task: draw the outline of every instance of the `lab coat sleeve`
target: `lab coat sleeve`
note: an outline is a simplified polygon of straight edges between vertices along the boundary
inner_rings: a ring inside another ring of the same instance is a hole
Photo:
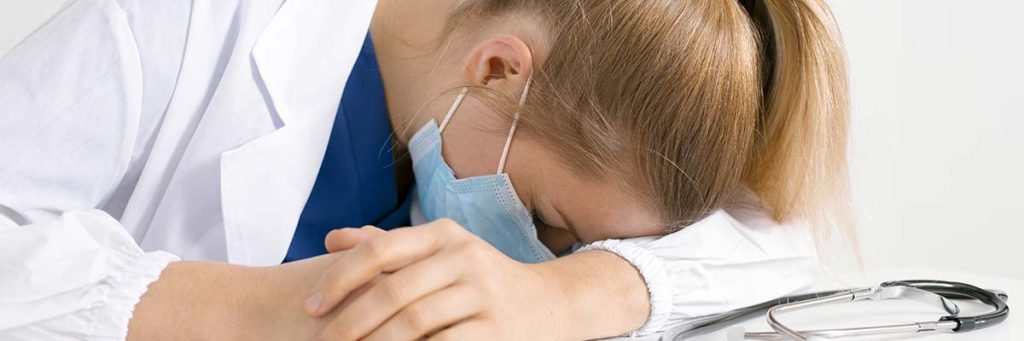
[[[810,288],[819,280],[821,270],[812,239],[800,228],[777,224],[761,210],[752,206],[740,206],[729,210],[722,210],[680,231],[663,237],[600,241],[585,247],[579,251],[600,250],[614,253],[633,264],[642,275],[650,295],[651,308],[648,321],[639,329],[628,336],[646,336],[672,329],[682,324],[696,321],[704,317],[748,306]]]
[[[69,2],[49,21],[0,60],[0,340],[82,339],[87,340],[124,339],[133,308],[149,285],[175,256],[161,252],[144,253],[124,228],[107,213],[93,209],[109,198],[122,180],[132,158],[142,103],[142,72],[138,48],[122,7],[114,0],[77,0]]]
[[[146,291],[170,262],[178,260],[176,256],[163,252],[144,253],[112,217],[101,211],[78,211],[65,214],[58,219],[44,223],[22,226],[0,220],[0,340],[52,340],[65,339],[88,340],[124,340],[127,336],[128,324],[135,306]]]

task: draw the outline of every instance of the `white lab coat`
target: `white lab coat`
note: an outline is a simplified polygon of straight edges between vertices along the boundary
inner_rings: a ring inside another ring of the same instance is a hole
[[[0,60],[0,335],[28,338],[46,336],[45,328],[57,335],[122,339],[132,306],[167,262],[178,258],[223,261],[247,265],[278,265],[286,253],[297,222],[317,175],[344,85],[365,38],[376,0],[162,0],[73,0],[40,29]],[[62,291],[81,297],[76,301],[46,299]],[[91,317],[66,315],[70,311],[92,309]],[[110,296],[125,296],[123,302],[109,303]]]
[[[7,220],[22,225],[52,221],[65,212],[100,208],[114,215],[143,249],[168,251],[187,259],[217,260],[249,265],[278,265],[287,251],[299,215],[315,181],[345,82],[366,35],[375,0],[269,0],[253,1],[231,0],[78,0],[70,2],[56,17],[7,55],[0,66],[0,110],[2,114],[0,200]]]
[[[376,0],[71,0],[54,18],[0,60],[0,339],[124,339],[134,305],[167,264],[178,259],[222,261],[255,266],[275,265],[284,258],[301,211],[317,176],[340,97],[371,20]],[[699,227],[665,238],[602,242],[590,248],[616,252],[639,267],[652,294],[652,317],[643,330],[647,333],[661,330],[671,323],[791,292],[809,284],[815,257],[791,247],[775,234],[750,232],[750,227],[721,211]],[[737,283],[777,273],[787,280],[754,289],[720,283]]]

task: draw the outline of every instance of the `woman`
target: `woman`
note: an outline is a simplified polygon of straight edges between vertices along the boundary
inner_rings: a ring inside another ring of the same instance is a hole
[[[813,0],[715,1],[535,1],[531,0],[343,1],[207,1],[77,0],[0,61],[1,147],[7,160],[0,166],[0,330],[5,339],[71,338],[192,339],[421,339],[582,339],[658,332],[678,323],[800,289],[810,281],[817,265],[800,231],[783,228],[787,222],[810,221],[822,235],[839,226],[845,177],[846,98],[841,49],[825,4]],[[402,225],[405,201],[424,226],[385,232],[371,227],[330,233],[326,242],[333,254],[297,261],[321,252],[320,241],[332,228],[365,224]],[[395,130],[394,163],[381,123]],[[590,245],[561,259],[577,243]],[[414,186],[414,200],[400,200]],[[375,97],[387,110],[372,110]],[[358,141],[378,141],[371,149]]]

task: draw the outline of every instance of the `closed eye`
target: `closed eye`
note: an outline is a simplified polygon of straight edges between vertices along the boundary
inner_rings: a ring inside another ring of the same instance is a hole
[[[549,229],[554,227],[552,226],[546,222],[540,214],[539,212],[535,212],[533,213],[532,214],[532,218],[533,222],[538,229],[539,230],[544,230]]]

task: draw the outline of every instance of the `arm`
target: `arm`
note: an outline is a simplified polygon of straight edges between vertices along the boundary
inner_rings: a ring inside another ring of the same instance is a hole
[[[343,300],[347,301],[321,337],[328,340],[451,339],[589,339],[624,335],[644,336],[662,332],[693,319],[742,307],[806,288],[817,277],[818,265],[811,242],[796,229],[779,226],[766,215],[746,216],[742,224],[727,213],[720,212],[679,232],[664,237],[601,241],[571,256],[541,264],[531,265],[516,263],[454,223],[444,220],[413,228],[385,232],[371,228],[338,230],[328,235],[328,250],[352,250],[326,271],[313,291],[317,304],[305,307],[312,316],[321,317]],[[384,274],[383,279],[370,283],[372,277]]]
[[[163,268],[177,257],[163,252],[143,253],[113,218],[100,211],[70,212],[48,222],[21,226],[14,224],[4,215],[0,214],[0,340],[29,340],[54,339],[75,335],[82,338],[99,339],[123,339],[132,310],[138,299],[146,290],[147,285],[158,277]]]
[[[256,326],[246,323],[257,313],[255,307],[261,299],[260,290],[256,285],[262,281],[254,270],[225,264],[189,262],[177,262],[168,266],[140,300],[134,311],[129,326],[128,340],[197,340],[201,339],[220,340],[231,340],[252,339],[251,335],[244,335],[245,328]]]
[[[554,297],[560,297],[565,301],[560,305],[566,308],[565,315],[568,323],[563,329],[576,333],[568,335],[567,339],[594,339],[619,335],[638,329],[647,321],[650,312],[649,295],[643,279],[634,267],[624,259],[614,254],[606,252],[580,252],[575,254],[544,263],[535,265],[544,276],[545,280],[557,284],[552,287]]]
[[[755,203],[740,203],[727,212],[720,211],[680,231],[657,238],[644,238],[600,241],[581,249],[613,252],[629,262],[642,274],[650,293],[650,315],[642,327],[630,333],[636,336],[645,336],[667,331],[693,320],[748,306],[806,289],[816,282],[821,271],[815,248],[808,229],[797,226],[785,226],[777,222]]]
[[[442,220],[418,227],[385,232],[372,228],[340,230],[328,235],[328,248],[333,251],[350,250],[326,271],[315,288],[306,294],[319,299],[305,309],[316,318],[333,311],[337,316],[326,318],[331,323],[321,338],[329,340],[371,340],[416,339],[427,336],[441,340],[488,339],[571,340],[618,336],[641,326],[649,311],[644,283],[631,264],[608,252],[584,252],[547,263],[532,265],[519,263],[505,256],[485,242],[451,221]],[[342,300],[349,302],[340,308],[333,309]],[[377,275],[382,278],[371,283]]]
[[[315,281],[339,254],[268,268],[252,268],[213,263],[177,262],[175,256],[161,252],[144,253],[112,218],[100,211],[70,212],[51,222],[22,226],[13,225],[0,216],[0,340],[35,340],[58,339],[73,335],[77,338],[104,340],[151,340],[244,339],[277,340],[310,339],[324,324],[305,315],[301,303]]]
[[[279,266],[264,268],[253,268],[217,263],[179,262],[169,265],[158,280],[152,284],[135,309],[129,328],[128,340],[312,340],[323,327],[325,322],[314,320],[305,315],[301,304],[314,282],[337,255],[330,255]]]
[[[68,338],[121,340],[129,334],[139,339],[207,339],[240,331],[263,331],[273,321],[286,321],[288,309],[270,306],[275,298],[296,295],[291,273],[311,267],[298,265],[271,269],[251,269],[218,264],[176,262],[178,258],[165,252],[144,252],[122,224],[107,213],[92,208],[103,207],[132,172],[137,145],[144,146],[152,135],[153,122],[158,122],[174,84],[183,44],[183,31],[187,29],[189,1],[146,2],[105,0],[78,0],[69,2],[57,15],[0,60],[0,163],[0,340],[31,340]],[[305,325],[297,322],[277,330],[296,332]],[[136,11],[126,13],[123,4],[134,6]],[[297,310],[294,316],[310,321]]]
[[[142,98],[142,79],[139,55],[125,16],[115,1],[71,1],[41,28],[0,59],[0,251],[0,339],[52,339],[68,335],[101,339],[123,339],[134,304],[167,263],[176,260],[175,256],[160,252],[144,253],[119,223],[105,212],[93,210],[110,197],[128,169],[136,137]]]

